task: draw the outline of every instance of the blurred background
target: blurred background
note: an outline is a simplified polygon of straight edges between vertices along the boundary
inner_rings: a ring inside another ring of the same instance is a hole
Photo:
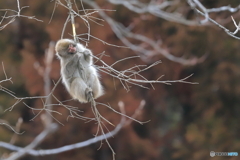
[[[111,105],[117,111],[119,101],[124,102],[127,115],[131,116],[138,107],[142,100],[146,101],[144,108],[136,119],[149,122],[143,125],[133,122],[124,128],[113,138],[108,139],[116,154],[116,160],[179,160],[236,159],[240,157],[209,157],[210,151],[221,152],[240,152],[240,80],[240,49],[239,40],[230,37],[221,29],[208,23],[207,25],[186,25],[159,18],[147,13],[139,14],[128,9],[122,5],[117,5],[101,0],[95,1],[101,8],[115,10],[107,13],[111,18],[125,26],[134,25],[132,31],[158,42],[174,56],[188,59],[206,56],[204,61],[191,65],[184,65],[170,60],[159,54],[155,54],[145,59],[137,58],[118,63],[114,68],[121,71],[137,64],[149,65],[161,59],[162,63],[144,72],[143,75],[150,80],[154,80],[162,75],[166,75],[160,80],[177,80],[195,74],[187,81],[200,83],[196,84],[173,83],[172,85],[154,84],[154,89],[146,89],[136,86],[132,86],[129,92],[124,89],[120,81],[104,73],[100,72],[102,83],[105,89],[105,95],[96,101]],[[49,43],[60,39],[64,24],[68,15],[68,10],[63,7],[57,7],[51,20],[51,15],[54,9],[54,2],[48,1],[38,1],[24,0],[20,1],[21,6],[30,6],[22,11],[22,15],[33,15],[44,22],[39,22],[35,20],[26,18],[18,18],[0,32],[0,59],[3,63],[8,77],[12,77],[13,84],[8,81],[0,85],[14,92],[17,97],[44,96],[44,81],[42,73],[44,66],[45,50],[49,47]],[[55,118],[63,124],[56,132],[49,136],[36,149],[44,149],[55,148],[93,138],[98,126],[92,122],[86,123],[78,119],[68,118],[69,112],[63,107],[55,105],[54,109],[63,115],[53,114]],[[40,116],[36,117],[33,121],[29,121],[35,116],[31,109],[20,103],[10,112],[5,110],[13,105],[16,100],[4,92],[0,92],[0,119],[9,122],[13,127],[21,116],[23,120],[20,130],[26,133],[17,137],[15,145],[23,147],[27,145],[43,130],[44,126],[41,122]],[[36,160],[40,159],[51,160],[81,159],[86,160],[112,160],[112,153],[105,141],[99,150],[100,142],[89,146],[55,155],[41,157],[25,156],[21,160]],[[126,48],[118,48],[104,44],[93,37],[89,42],[88,47],[96,55],[105,51],[104,61],[109,64],[126,57],[137,55],[133,50]],[[90,22],[92,35],[111,44],[124,45],[114,33],[109,25],[104,21],[103,26]],[[236,22],[240,22],[240,12],[233,13],[222,12],[212,14],[211,17],[218,19],[227,28],[234,31],[235,27],[231,20],[230,14],[234,16]],[[205,0],[201,3],[207,8],[213,8],[226,5],[239,6],[239,0],[222,1],[218,0]],[[120,122],[120,116],[103,106],[99,106],[99,110],[103,116],[116,126]],[[50,74],[52,88],[55,82],[60,78],[60,64],[55,55],[51,65],[52,69]],[[184,0],[175,7],[181,8],[183,15],[190,20],[197,16]],[[70,101],[65,104],[76,106],[83,111],[82,116],[92,117],[92,111],[88,104],[82,104],[76,101]],[[14,133],[6,127],[0,125],[0,141],[9,142]],[[67,100],[71,98],[62,84],[59,84],[54,94],[62,101]],[[29,99],[24,101],[28,105],[34,108],[42,108],[42,99]],[[87,29],[81,20],[76,19],[76,28],[77,34],[87,33]],[[0,1],[1,8],[17,8],[16,1]],[[63,38],[71,38],[71,25],[68,24]],[[7,149],[0,148],[1,155],[10,153]],[[0,80],[5,78],[2,67],[0,67]],[[115,128],[107,124],[109,131]],[[85,8],[92,8],[86,4],[84,4]],[[96,12],[95,17],[99,17]]]

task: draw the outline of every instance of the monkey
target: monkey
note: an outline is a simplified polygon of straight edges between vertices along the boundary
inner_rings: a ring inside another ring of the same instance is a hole
[[[60,59],[62,81],[65,87],[71,96],[81,102],[84,103],[90,102],[92,97],[95,99],[103,95],[103,88],[101,84],[99,79],[99,75],[94,65],[93,64],[92,56],[92,52],[81,44],[77,43],[70,39],[60,39],[56,44],[55,48],[57,57]]]

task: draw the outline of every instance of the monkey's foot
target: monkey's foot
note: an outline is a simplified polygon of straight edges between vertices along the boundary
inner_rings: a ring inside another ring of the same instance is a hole
[[[89,102],[91,102],[91,101],[93,97],[93,93],[91,88],[86,88],[85,93],[86,100]]]

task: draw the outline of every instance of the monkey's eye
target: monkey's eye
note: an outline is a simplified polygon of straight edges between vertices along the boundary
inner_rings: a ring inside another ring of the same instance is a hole
[[[76,44],[69,44],[69,48],[72,47],[76,47]]]

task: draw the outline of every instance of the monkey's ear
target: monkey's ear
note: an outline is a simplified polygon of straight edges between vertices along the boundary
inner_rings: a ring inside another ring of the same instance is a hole
[[[57,52],[56,51],[56,56],[60,59],[62,56]]]

